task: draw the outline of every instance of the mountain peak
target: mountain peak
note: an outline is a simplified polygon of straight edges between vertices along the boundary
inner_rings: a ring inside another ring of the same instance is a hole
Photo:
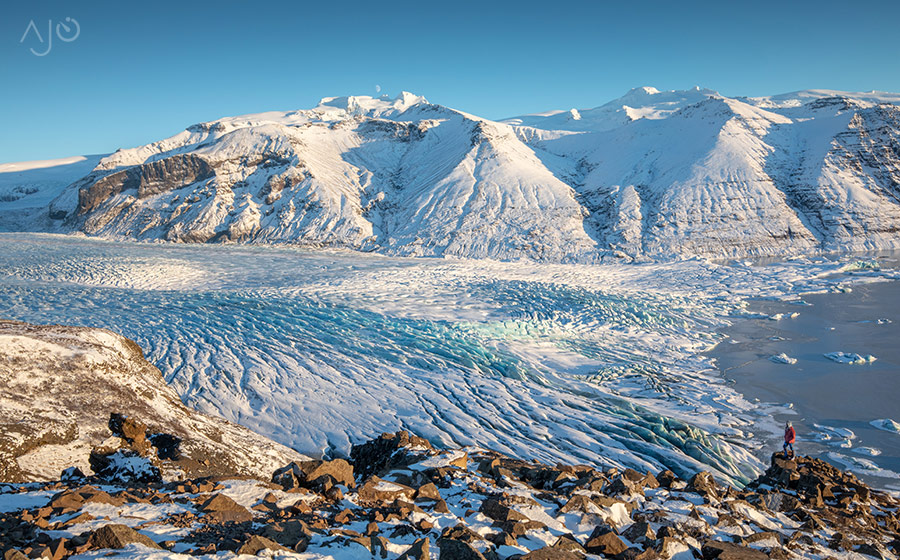
[[[626,95],[626,97],[631,96],[645,96],[654,95],[660,93],[660,90],[654,87],[650,86],[641,86],[643,87],[632,88]]]
[[[386,94],[378,97],[364,96],[325,97],[321,99],[317,108],[327,110],[339,109],[356,116],[384,116],[401,112],[420,104],[427,104],[428,102],[425,98],[406,91],[402,91],[392,99]]]

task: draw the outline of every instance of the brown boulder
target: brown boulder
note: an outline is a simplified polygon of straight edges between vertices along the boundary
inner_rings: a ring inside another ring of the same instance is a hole
[[[644,489],[642,480],[633,480],[627,477],[623,474],[611,483],[605,490],[608,495],[615,496],[623,495],[628,496],[644,496]]]
[[[678,481],[678,477],[670,470],[664,470],[655,477],[661,487],[666,488],[670,488],[674,482]]]
[[[351,488],[355,487],[353,468],[348,462],[342,459],[336,459],[331,461],[316,460],[293,462],[275,471],[272,477],[272,482],[281,485],[284,490],[288,491],[300,488],[308,488],[326,491],[334,484],[341,484]]]
[[[217,493],[200,505],[198,509],[207,514],[207,519],[213,523],[242,522],[251,521],[253,518],[252,514],[244,507],[238,504],[232,499],[225,495]]]
[[[483,501],[479,511],[483,513],[488,517],[496,521],[506,522],[509,521],[528,521],[528,517],[502,503],[501,499],[495,498],[488,498]]]
[[[769,557],[762,551],[732,543],[716,541],[708,541],[703,546],[701,551],[704,560],[769,560]]]
[[[590,553],[595,554],[602,554],[608,556],[615,556],[625,551],[628,547],[618,536],[615,532],[602,526],[598,526],[583,547]]]
[[[289,521],[279,522],[268,524],[264,527],[261,536],[276,542],[281,545],[295,549],[299,542],[308,542],[311,538],[313,534],[306,523],[301,520],[291,520]]]
[[[371,476],[366,482],[358,491],[358,499],[365,502],[392,502],[398,499],[411,499],[416,492],[413,488],[397,483],[385,481],[375,476]]]
[[[437,541],[440,552],[440,560],[486,560],[485,556],[468,543],[459,540],[442,538]]]
[[[583,555],[586,551],[582,545],[570,534],[565,534],[560,536],[552,546],[554,549],[566,551],[581,554]]]
[[[440,540],[455,540],[470,543],[483,540],[483,537],[462,523],[460,523],[452,527],[445,528],[442,533],[438,543],[440,547]]]
[[[362,478],[380,474],[391,468],[409,465],[421,459],[425,452],[434,449],[426,439],[411,435],[406,431],[399,431],[394,434],[384,433],[380,437],[358,445],[353,445],[350,452],[351,462],[355,473]]]
[[[624,537],[633,543],[647,543],[656,539],[656,534],[647,522],[636,522],[631,525],[622,533]]]
[[[409,549],[400,556],[399,556],[397,560],[431,560],[430,547],[430,539],[426,536],[425,538],[417,539]]]
[[[161,549],[161,547],[148,537],[125,525],[119,524],[108,524],[94,531],[91,535],[88,542],[89,549],[121,549],[132,543],[137,543],[152,549]]]
[[[692,491],[704,497],[708,501],[714,499],[718,499],[719,495],[719,489],[717,484],[714,479],[712,474],[706,471],[701,471],[693,476],[688,483],[687,490]]]
[[[582,556],[570,551],[561,549],[554,547],[543,547],[543,548],[530,552],[520,557],[520,560],[581,560]]]
[[[589,497],[581,494],[576,494],[569,499],[568,502],[559,508],[559,513],[566,513],[575,512],[590,513],[592,508],[593,502]]]
[[[416,500],[431,500],[436,501],[442,499],[439,491],[436,485],[432,483],[428,483],[421,486],[416,490],[415,497]]]
[[[259,551],[263,550],[284,551],[289,550],[277,543],[267,538],[257,535],[252,535],[246,540],[236,552],[240,554],[256,555]]]

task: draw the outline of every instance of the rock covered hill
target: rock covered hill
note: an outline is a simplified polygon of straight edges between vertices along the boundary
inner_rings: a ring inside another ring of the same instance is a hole
[[[435,104],[405,92],[394,99],[363,97],[327,98],[311,110],[254,114],[197,124],[168,139],[106,156],[87,175],[72,167],[71,184],[41,182],[41,172],[0,175],[0,229],[38,229],[147,240],[190,242],[230,241],[338,246],[402,255],[593,262],[611,256],[652,258],[786,254],[883,248],[900,246],[900,94],[863,94],[816,90],[763,98],[728,98],[710,90],[668,91],[640,88],[599,108],[525,116],[495,122]],[[48,189],[59,194],[47,205]]]
[[[273,468],[306,457],[238,425],[188,409],[166,383],[158,370],[146,361],[136,343],[106,330],[56,326],[39,326],[0,320],[0,439],[0,482],[19,482],[57,478],[64,467],[75,467],[86,473],[100,464],[111,472],[119,469],[127,473],[132,466],[145,463],[140,457],[152,458],[150,470],[159,469],[168,478],[226,475],[268,476]]]
[[[326,560],[373,558],[396,560],[555,560],[607,559],[624,560],[736,560],[856,558],[895,559],[900,551],[898,503],[890,494],[870,489],[854,477],[816,459],[774,457],[768,471],[742,490],[723,485],[704,471],[682,481],[670,471],[644,474],[630,469],[601,471],[586,465],[545,465],[479,449],[439,450],[403,431],[354,446],[349,463],[345,460],[292,462],[274,472],[270,482],[205,478],[166,484],[111,481],[95,476],[16,487],[0,484],[0,547],[5,559],[125,556],[138,559],[268,557]]]

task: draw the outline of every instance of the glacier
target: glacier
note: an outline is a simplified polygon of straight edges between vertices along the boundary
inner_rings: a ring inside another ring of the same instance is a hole
[[[768,411],[738,394],[703,353],[719,342],[730,318],[742,315],[747,297],[797,297],[797,293],[838,290],[854,282],[878,281],[896,274],[886,269],[879,277],[846,271],[846,261],[801,259],[768,265],[700,260],[675,262],[589,265],[393,257],[349,251],[254,245],[170,245],[108,241],[75,236],[0,233],[0,317],[39,323],[58,323],[109,328],[136,341],[188,405],[239,423],[309,455],[343,456],[352,444],[387,431],[406,429],[440,445],[478,445],[548,461],[580,462],[655,471],[665,467],[688,474],[704,468],[729,481],[745,482],[762,469]]]
[[[494,121],[429,102],[405,91],[395,98],[359,96],[325,98],[313,109],[237,116],[196,124],[169,138],[103,156],[0,165],[0,231],[76,232],[113,239],[184,242],[287,243],[313,247],[347,248],[396,256],[485,258],[566,263],[805,254],[897,248],[900,241],[900,94],[811,90],[766,97],[727,97],[708,89],[662,91],[643,86],[599,107],[542,113]]]

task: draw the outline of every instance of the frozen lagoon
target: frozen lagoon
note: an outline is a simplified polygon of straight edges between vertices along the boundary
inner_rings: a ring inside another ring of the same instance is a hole
[[[438,444],[486,446],[523,457],[655,470],[666,466],[685,475],[705,468],[730,481],[745,481],[761,469],[769,441],[759,427],[772,424],[770,411],[744,398],[720,374],[707,354],[735,317],[745,317],[744,301],[751,297],[791,297],[805,291],[836,291],[838,284],[877,280],[889,273],[858,274],[837,261],[798,261],[758,266],[746,262],[720,263],[700,261],[592,266],[394,258],[340,251],[315,251],[289,247],[138,244],[39,234],[0,234],[0,317],[39,323],[58,323],[106,327],[136,340],[188,404],[238,422],[309,454],[345,455],[350,444],[385,431],[408,429]]]
[[[898,490],[897,474],[900,470],[900,434],[875,428],[870,422],[881,419],[900,420],[900,282],[881,282],[854,286],[852,290],[805,295],[794,302],[770,301],[753,301],[748,310],[763,316],[736,320],[725,332],[732,338],[720,344],[711,354],[727,378],[734,380],[736,389],[748,397],[771,403],[791,403],[792,409],[773,408],[773,416],[781,423],[791,419],[798,433],[797,451],[841,463],[868,479]],[[834,352],[852,353],[878,358],[870,363],[839,363],[825,356]],[[796,363],[779,363],[769,358],[781,354],[796,359]],[[896,258],[881,259],[881,267],[897,267]],[[780,448],[780,434],[776,434],[770,446]],[[780,316],[780,321],[766,318]]]

